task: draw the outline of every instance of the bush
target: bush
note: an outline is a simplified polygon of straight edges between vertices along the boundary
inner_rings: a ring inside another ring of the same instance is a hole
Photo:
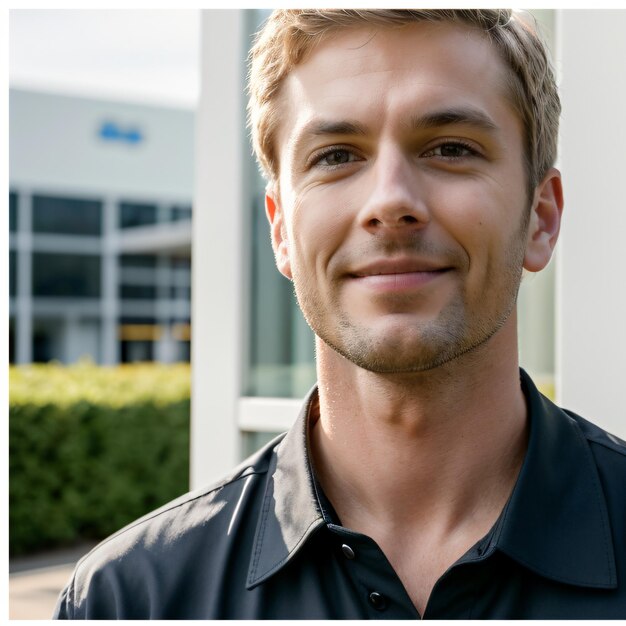
[[[68,367],[52,364],[10,368],[9,451],[9,520],[10,554],[15,555],[72,543],[82,539],[101,539],[128,523],[188,490],[189,458],[190,369],[188,365],[141,364],[105,368],[84,363]]]

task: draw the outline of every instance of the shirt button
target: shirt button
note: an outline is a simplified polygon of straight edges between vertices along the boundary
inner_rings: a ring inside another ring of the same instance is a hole
[[[384,596],[377,592],[371,592],[369,596],[369,600],[373,607],[377,610],[381,611],[385,609],[387,605],[387,602]]]
[[[347,559],[353,559],[355,558],[355,554],[353,550],[349,545],[345,544],[341,545],[341,549],[344,555]]]

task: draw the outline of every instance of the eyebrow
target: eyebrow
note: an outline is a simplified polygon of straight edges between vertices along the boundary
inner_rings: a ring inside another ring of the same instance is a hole
[[[292,151],[297,154],[303,145],[312,137],[318,136],[333,135],[356,136],[364,136],[368,133],[366,127],[356,121],[342,120],[326,120],[318,118],[314,118],[306,124],[297,135],[292,146]]]
[[[470,107],[460,107],[456,108],[445,109],[424,114],[412,116],[409,122],[409,127],[413,130],[422,130],[449,125],[469,125],[485,131],[493,132],[498,128],[494,121],[485,113],[481,110]]]
[[[311,124],[306,126],[303,130],[303,135],[309,134],[318,136],[331,134],[336,135],[365,135],[367,131],[366,127],[359,123],[354,121],[336,121],[314,120]]]

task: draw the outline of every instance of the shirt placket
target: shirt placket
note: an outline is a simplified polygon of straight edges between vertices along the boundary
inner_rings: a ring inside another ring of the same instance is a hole
[[[328,528],[331,534],[334,551],[338,560],[343,562],[343,569],[351,579],[358,595],[358,599],[367,615],[372,619],[421,619],[419,614],[412,603],[402,583],[379,546],[370,537],[350,531],[340,526],[329,524]]]

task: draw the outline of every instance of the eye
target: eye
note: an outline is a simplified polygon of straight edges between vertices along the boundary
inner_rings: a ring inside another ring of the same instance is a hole
[[[332,147],[316,155],[313,160],[313,164],[328,167],[336,167],[351,162],[359,160],[355,154],[348,149]]]
[[[422,155],[424,157],[439,157],[445,159],[452,160],[464,158],[478,155],[478,151],[471,146],[465,143],[457,141],[447,141],[432,148]]]

